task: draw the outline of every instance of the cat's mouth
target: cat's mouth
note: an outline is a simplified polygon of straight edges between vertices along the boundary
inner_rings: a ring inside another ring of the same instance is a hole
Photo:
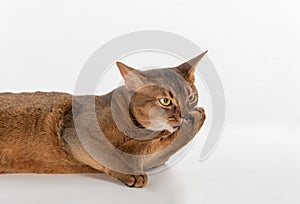
[[[180,128],[184,119],[185,120],[190,124],[193,123],[194,120],[193,117],[192,118],[189,114],[188,116],[184,117],[181,118],[181,124],[176,124],[178,125],[169,126],[174,130],[172,131],[168,130],[171,132],[174,132],[180,129]]]
[[[167,130],[171,133],[172,133],[179,130],[180,126],[181,125],[176,125],[178,126],[169,126],[172,128],[169,128],[165,129]]]
[[[177,125],[172,127],[174,128],[172,129],[175,129],[176,132],[180,127],[182,125]]]
[[[166,130],[172,133],[176,131],[180,128],[180,125],[171,125],[164,121],[164,122],[153,123],[149,126],[145,128],[153,131],[161,131]]]

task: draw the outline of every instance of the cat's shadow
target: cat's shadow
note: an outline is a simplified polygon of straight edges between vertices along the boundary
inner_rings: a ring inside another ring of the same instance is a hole
[[[120,186],[124,186],[124,184],[119,181],[118,180],[107,175],[103,173],[95,173],[93,174],[81,174],[81,176],[82,176],[98,180],[110,183],[112,183],[116,184]]]
[[[144,201],[146,198],[152,200],[156,198],[152,195],[167,195],[172,194],[172,196],[160,196],[156,204],[164,203],[182,204],[186,199],[182,193],[184,190],[181,185],[181,180],[177,173],[169,169],[168,170],[155,174],[149,175],[149,182],[146,187],[141,189],[131,188],[126,187],[126,185],[119,181],[105,174],[82,174],[82,176],[101,181],[104,184],[109,183],[113,185],[107,188],[109,190],[104,194],[108,196],[110,201],[114,200],[115,201],[119,201],[119,199],[123,199],[133,198],[137,201]],[[122,188],[114,188],[114,184]],[[117,197],[115,195],[116,191],[119,193]],[[124,196],[122,192],[126,194]],[[130,192],[130,194],[127,193]]]

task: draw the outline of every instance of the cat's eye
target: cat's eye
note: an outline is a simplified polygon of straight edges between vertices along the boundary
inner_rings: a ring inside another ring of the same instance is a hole
[[[171,100],[167,98],[161,98],[163,99],[159,99],[159,101],[163,106],[167,106],[171,105]]]
[[[194,95],[190,95],[188,99],[188,100],[190,103],[195,101],[196,99],[195,95],[193,94]]]

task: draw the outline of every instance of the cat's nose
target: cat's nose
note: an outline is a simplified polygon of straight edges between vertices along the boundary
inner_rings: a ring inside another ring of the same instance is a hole
[[[190,123],[191,125],[194,121],[194,119],[191,114],[187,114],[189,115],[182,116],[182,120],[183,119]]]

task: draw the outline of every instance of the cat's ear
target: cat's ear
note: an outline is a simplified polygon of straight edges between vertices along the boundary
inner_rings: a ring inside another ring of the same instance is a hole
[[[139,72],[139,71],[124,64],[120,62],[116,62],[116,66],[117,65],[122,76],[125,81],[125,85],[127,89],[132,90],[136,90],[142,87],[144,78]]]
[[[184,79],[192,83],[194,83],[195,80],[194,73],[196,69],[197,65],[199,62],[205,55],[208,51],[207,49],[206,51],[192,59],[174,68],[170,68],[180,74]]]

